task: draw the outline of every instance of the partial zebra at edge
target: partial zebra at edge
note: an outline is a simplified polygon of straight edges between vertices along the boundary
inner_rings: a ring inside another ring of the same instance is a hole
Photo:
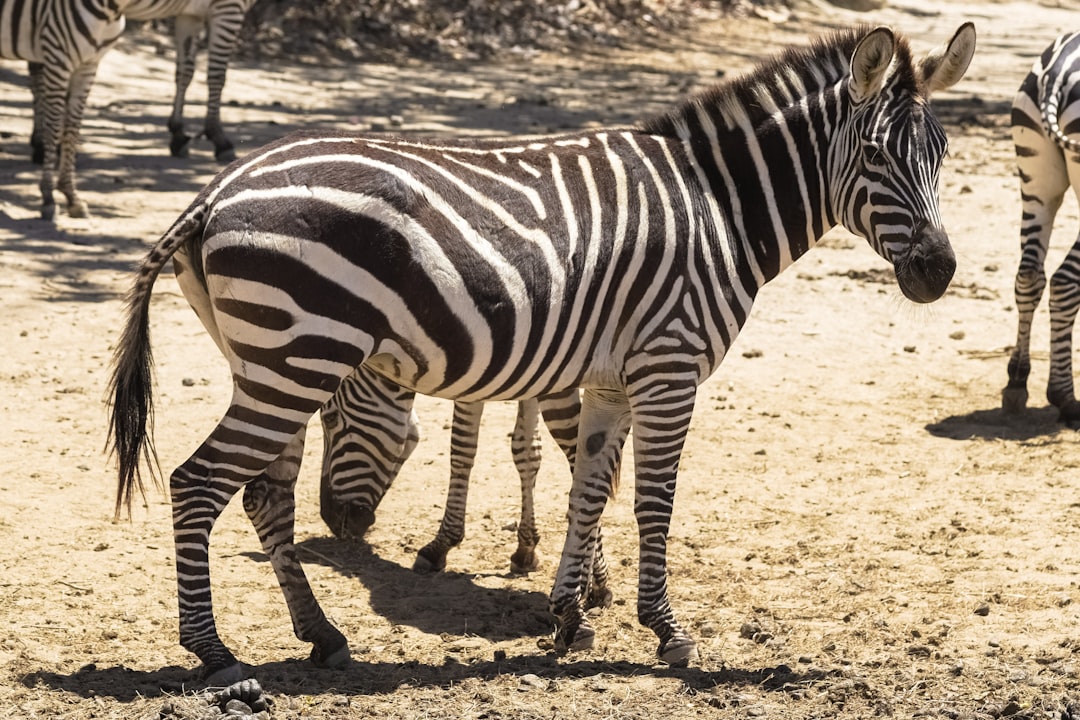
[[[1016,152],[1022,206],[1020,232],[1021,255],[1014,285],[1018,321],[1017,340],[1008,364],[1008,382],[1002,393],[1002,408],[1008,414],[1020,414],[1028,403],[1027,381],[1031,370],[1030,345],[1033,319],[1047,285],[1045,265],[1055,218],[1070,187],[1080,199],[1080,32],[1072,32],[1057,37],[1034,62],[1014,98],[1011,116],[1011,132]],[[1080,303],[1080,240],[1079,236],[1049,280],[1050,364],[1046,398],[1059,412],[1059,420],[1072,429],[1080,429],[1080,405],[1075,396],[1072,361],[1074,323]]]

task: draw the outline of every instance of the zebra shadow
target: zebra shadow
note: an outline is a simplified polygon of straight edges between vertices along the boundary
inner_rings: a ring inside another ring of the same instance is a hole
[[[992,439],[1023,442],[1041,438],[1047,438],[1061,432],[1065,426],[1058,422],[1058,412],[1056,408],[1050,406],[1039,408],[1028,408],[1020,415],[1010,415],[1003,412],[1001,408],[977,410],[968,413],[950,416],[925,426],[927,431],[933,436],[953,440]]]
[[[418,573],[393,561],[381,557],[365,541],[341,541],[328,537],[306,539],[297,544],[302,562],[330,567],[345,577],[358,580],[368,592],[371,610],[395,624],[409,626],[430,634],[472,635],[495,641],[550,634],[552,627],[545,593],[512,587],[511,575],[493,573],[483,574],[446,571],[429,574]]]
[[[340,695],[355,698],[371,695],[389,695],[401,689],[434,688],[449,689],[470,678],[487,682],[505,676],[531,676],[530,682],[553,683],[582,678],[597,678],[600,684],[591,686],[593,692],[605,689],[605,678],[670,678],[678,680],[688,693],[723,700],[726,693],[747,687],[801,698],[807,686],[827,687],[844,684],[849,671],[839,668],[811,667],[795,670],[785,664],[754,669],[727,667],[713,670],[696,667],[674,667],[628,661],[568,660],[550,654],[512,656],[505,659],[465,663],[448,658],[441,664],[427,664],[416,661],[374,662],[355,661],[340,669],[314,669],[308,660],[300,658],[249,666],[248,676],[256,678],[265,691],[274,696]],[[29,688],[42,686],[84,698],[112,698],[121,702],[165,697],[174,710],[161,716],[199,717],[206,704],[196,693],[204,684],[199,677],[200,670],[171,665],[152,671],[135,670],[122,665],[105,667],[89,664],[71,673],[37,670],[20,675],[16,681]]]

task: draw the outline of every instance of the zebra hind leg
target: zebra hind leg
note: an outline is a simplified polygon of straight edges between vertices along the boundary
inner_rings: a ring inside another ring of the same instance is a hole
[[[234,494],[249,481],[257,485],[244,503],[267,549],[276,574],[282,584],[298,634],[316,644],[315,661],[340,664],[346,652],[343,637],[326,622],[297,561],[291,540],[294,505],[291,490],[302,449],[305,420],[301,420],[302,411],[288,419],[278,418],[270,426],[248,430],[253,413],[235,399],[223,419],[191,457],[173,472],[170,480],[178,591],[180,644],[197,656],[203,664],[208,684],[227,685],[242,677],[244,671],[217,633],[212,601],[209,565],[209,538],[215,521]]]
[[[309,657],[317,667],[342,667],[350,661],[348,644],[343,634],[330,624],[314,596],[297,556],[297,550],[294,543],[294,524],[295,512],[294,489],[303,452],[304,434],[302,430],[281,456],[260,476],[246,486],[243,499],[244,508],[258,534],[264,550],[269,557],[289,609],[295,634],[300,640],[314,644]]]
[[[1072,335],[1077,312],[1080,307],[1080,238],[1050,280],[1049,297],[1049,309],[1051,328],[1050,366],[1047,398],[1059,411],[1059,421],[1074,429],[1080,429],[1080,405],[1075,396],[1072,368]]]

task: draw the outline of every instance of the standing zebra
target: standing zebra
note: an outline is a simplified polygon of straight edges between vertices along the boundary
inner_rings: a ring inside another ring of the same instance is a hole
[[[412,409],[414,394],[363,365],[343,380],[336,393],[320,410],[324,441],[320,493],[320,511],[324,522],[340,538],[361,538],[374,521],[376,509],[421,436],[417,419]],[[540,462],[539,414],[573,469],[575,463],[580,402],[577,388],[547,397],[520,401],[511,443],[513,458],[521,483],[521,514],[517,529],[518,544],[510,560],[511,573],[530,573],[539,567],[536,549],[540,537],[535,520],[533,493]],[[483,403],[455,402],[451,432],[451,480],[443,517],[435,538],[419,550],[413,568],[421,573],[445,570],[447,554],[463,540],[469,481],[477,447]],[[586,606],[603,608],[611,603],[606,563],[599,534]]]
[[[86,100],[101,58],[120,36],[125,24],[121,6],[116,0],[40,0],[33,2],[18,0],[0,0],[0,58],[27,60],[31,65],[31,85],[34,95],[35,125],[40,125],[43,167],[40,188],[42,196],[41,217],[51,219],[55,216],[54,186],[64,194],[71,217],[88,216],[88,206],[77,195],[74,174],[81,122]]]
[[[87,217],[89,208],[76,194],[74,172],[82,115],[101,58],[120,36],[127,19],[144,20],[175,17],[176,61],[176,92],[168,125],[171,134],[170,149],[173,156],[186,156],[191,138],[185,134],[182,115],[186,91],[193,76],[199,28],[208,27],[208,95],[205,134],[214,143],[216,159],[226,163],[236,158],[233,146],[221,127],[220,108],[228,61],[234,50],[245,14],[255,0],[40,0],[34,3],[0,0],[0,58],[28,60],[31,88],[34,98],[34,122],[31,140],[34,161],[43,163],[41,215],[48,220],[54,218],[53,175],[59,151],[58,188],[67,198],[69,216]]]
[[[1070,186],[1080,199],[1080,33],[1074,32],[1058,37],[1035,62],[1013,101],[1011,122],[1021,185],[1022,210],[1021,237],[1021,256],[1014,289],[1019,319],[1017,341],[1008,365],[1008,383],[1002,394],[1004,411],[1016,414],[1026,406],[1028,395],[1026,386],[1030,370],[1029,354],[1032,320],[1046,286],[1044,266],[1055,217]],[[1080,303],[1080,237],[1050,279],[1049,307],[1051,326],[1049,379],[1046,393],[1048,401],[1059,410],[1061,421],[1073,428],[1080,428],[1080,405],[1075,396],[1072,369],[1072,330]]]
[[[182,645],[200,658],[215,684],[237,676],[241,668],[217,635],[210,594],[208,544],[211,527],[231,496],[244,486],[244,505],[282,586],[298,638],[311,643],[316,664],[336,666],[349,660],[347,641],[327,620],[306,581],[293,544],[293,492],[307,421],[361,363],[411,391],[468,402],[532,397],[584,387],[565,543],[550,600],[558,651],[591,647],[594,637],[581,609],[597,530],[623,441],[633,427],[639,552],[638,619],[658,635],[661,660],[683,664],[696,653],[694,642],[674,617],[667,594],[666,547],[680,455],[699,385],[717,368],[745,320],[759,288],[802,255],[836,223],[860,235],[893,267],[902,293],[915,302],[931,302],[945,293],[956,264],[939,216],[936,184],[947,138],[926,101],[961,78],[975,49],[975,28],[968,22],[941,48],[915,64],[908,41],[882,26],[835,33],[805,49],[790,49],[740,79],[718,85],[637,128],[592,130],[545,140],[425,143],[341,133],[295,133],[264,147],[219,174],[165,234],[140,266],[115,360],[111,435],[119,459],[118,514],[142,488],[140,462],[155,455],[146,427],[152,410],[149,310],[153,282],[171,256],[181,289],[230,363],[234,385],[230,408],[200,447],[170,476]]]

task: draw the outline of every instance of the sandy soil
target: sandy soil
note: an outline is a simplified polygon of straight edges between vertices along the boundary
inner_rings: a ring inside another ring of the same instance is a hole
[[[762,292],[752,318],[720,372],[702,390],[683,465],[670,546],[672,603],[700,642],[701,662],[684,670],[656,665],[654,637],[635,622],[636,540],[629,492],[614,500],[605,519],[617,603],[596,617],[597,649],[559,659],[548,653],[546,601],[564,522],[567,465],[549,441],[537,492],[545,561],[530,577],[507,575],[518,495],[507,443],[514,410],[509,403],[490,407],[470,504],[468,536],[441,576],[417,576],[409,570],[415,552],[437,528],[448,471],[448,402],[420,400],[425,438],[384,503],[366,544],[334,542],[317,517],[319,428],[313,424],[298,493],[298,536],[310,579],[326,611],[351,641],[355,662],[345,671],[315,670],[295,637],[265,556],[237,502],[227,510],[211,541],[219,630],[273,698],[272,717],[530,718],[595,717],[1080,717],[1080,543],[1075,532],[1080,436],[1059,426],[1044,401],[1048,334],[1045,308],[1037,318],[1031,409],[1016,419],[998,411],[1016,318],[1011,289],[1018,248],[1019,201],[1008,131],[1008,103],[1034,57],[1076,18],[1076,4],[895,0],[873,16],[802,6],[788,18],[722,19],[633,51],[577,52],[480,65],[233,65],[223,117],[243,152],[297,127],[338,127],[458,136],[533,133],[632,120],[819,29],[863,20],[888,23],[912,35],[920,52],[945,39],[965,19],[976,21],[981,45],[966,80],[935,102],[952,139],[941,185],[942,207],[960,262],[952,289],[929,309],[904,302],[883,263],[858,239],[839,232]],[[28,162],[29,99],[19,63],[0,63],[0,280],[5,318],[0,362],[0,715],[21,718],[195,718],[204,709],[194,658],[178,646],[170,515],[166,497],[155,491],[131,522],[113,523],[114,467],[105,456],[105,382],[132,265],[218,169],[204,140],[187,162],[167,158],[164,126],[172,91],[169,41],[138,34],[106,58],[90,101],[79,177],[94,218],[38,221],[37,169]],[[159,280],[152,314],[157,366],[157,444],[166,472],[180,463],[208,432],[227,403],[227,370],[170,276]],[[1079,218],[1070,200],[1057,223],[1068,239]],[[196,114],[205,92],[196,85]]]

